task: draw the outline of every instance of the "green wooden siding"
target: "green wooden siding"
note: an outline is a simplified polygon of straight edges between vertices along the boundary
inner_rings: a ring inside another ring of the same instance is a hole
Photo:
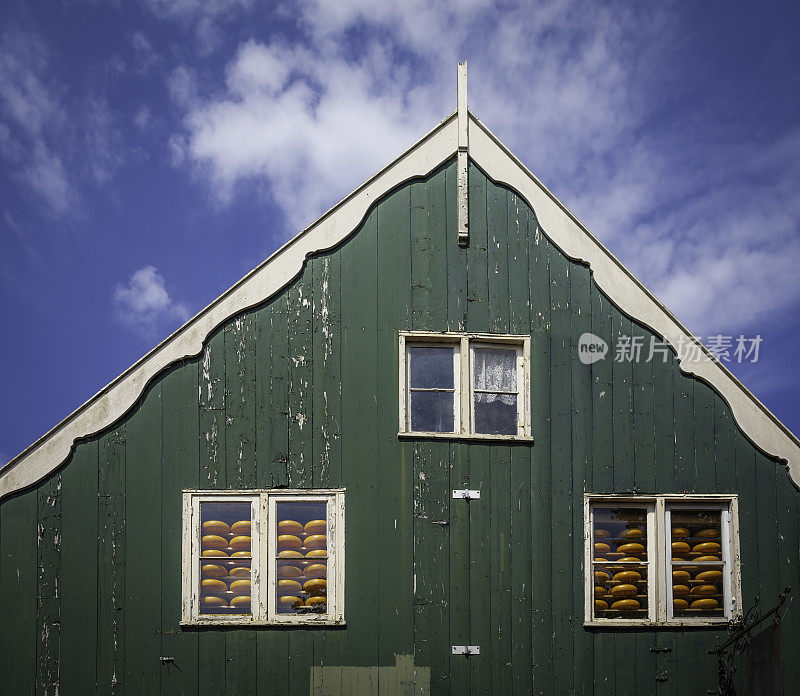
[[[112,429],[77,445],[67,463],[34,488],[0,503],[0,674],[0,694],[270,694],[704,694],[715,685],[716,663],[706,652],[724,637],[723,630],[584,629],[583,493],[739,493],[743,589],[747,607],[758,594],[769,605],[786,584],[800,591],[800,499],[785,470],[755,449],[738,430],[725,403],[706,384],[682,374],[674,361],[615,362],[612,355],[587,367],[575,359],[577,338],[589,330],[612,344],[618,335],[650,336],[599,291],[586,267],[568,260],[551,244],[524,200],[470,167],[470,246],[456,245],[455,165],[451,163],[424,179],[403,185],[373,206],[355,234],[335,250],[309,258],[299,278],[269,302],[232,319],[210,336],[200,356],[173,366],[153,382],[132,411]],[[276,487],[346,487],[346,629],[180,629],[181,489]],[[482,443],[398,438],[398,331],[409,329],[531,334],[532,443]],[[786,657],[800,652],[800,621],[783,623],[782,650]],[[783,661],[785,694],[800,680],[798,660]],[[478,657],[451,656],[452,644],[480,644]],[[481,500],[452,500],[452,488],[480,488]]]

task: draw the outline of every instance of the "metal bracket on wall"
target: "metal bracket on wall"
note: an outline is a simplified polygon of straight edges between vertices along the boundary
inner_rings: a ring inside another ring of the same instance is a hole
[[[476,655],[480,654],[480,646],[460,645],[452,645],[452,655]]]
[[[454,489],[452,492],[452,497],[455,499],[480,499],[480,490],[462,489]]]

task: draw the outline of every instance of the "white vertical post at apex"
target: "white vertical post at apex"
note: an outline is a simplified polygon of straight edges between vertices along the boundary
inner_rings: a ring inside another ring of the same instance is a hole
[[[468,218],[468,139],[469,133],[468,124],[467,87],[467,60],[458,64],[457,97],[458,132],[457,153],[457,197],[458,219],[458,244],[465,247],[469,241]]]

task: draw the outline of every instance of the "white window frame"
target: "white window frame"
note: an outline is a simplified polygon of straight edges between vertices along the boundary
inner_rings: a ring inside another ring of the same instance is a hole
[[[182,560],[182,592],[181,625],[286,625],[319,626],[344,625],[345,533],[345,489],[268,489],[228,491],[191,489],[183,491]],[[275,518],[275,507],[278,501],[289,502],[327,502],[328,536],[334,540],[328,548],[328,588],[326,612],[318,614],[278,614],[274,607],[276,592],[276,531],[269,522]],[[201,614],[199,594],[201,546],[200,504],[206,502],[244,502],[251,501],[251,534],[253,541],[251,552],[251,614]]]
[[[586,494],[584,498],[584,538],[585,626],[631,627],[642,626],[720,626],[740,618],[742,613],[741,584],[741,559],[739,543],[738,496],[734,494],[671,494],[638,496]],[[648,619],[610,619],[594,616],[594,584],[593,561],[594,557],[593,508],[606,506],[623,507],[652,507],[653,514],[648,513]],[[723,580],[723,617],[674,617],[672,609],[672,559],[670,513],[672,509],[720,509],[722,560],[726,563]]]
[[[530,373],[531,335],[489,334],[445,332],[401,331],[399,337],[399,437],[423,437],[445,439],[504,440],[531,440]],[[411,431],[411,400],[408,350],[412,347],[440,346],[444,344],[452,345],[454,353],[454,432]],[[473,370],[474,348],[498,347],[517,350],[517,434],[475,433]]]

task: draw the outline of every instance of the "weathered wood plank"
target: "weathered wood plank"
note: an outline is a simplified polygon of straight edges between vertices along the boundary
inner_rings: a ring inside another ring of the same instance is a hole
[[[674,353],[670,350],[658,354],[653,359],[653,373],[654,387],[655,471],[656,491],[661,492],[671,492],[675,490],[675,439],[673,391],[674,387],[673,380],[676,373],[674,365]]]
[[[36,680],[37,637],[36,633],[37,587],[37,549],[34,541],[37,537],[37,495],[34,489],[14,495],[2,501],[0,508],[0,552],[2,559],[0,566],[0,587],[6,599],[0,605],[0,674],[13,675],[13,679],[0,679],[0,695],[5,696],[34,693]]]
[[[97,694],[108,694],[114,696],[124,693],[125,657],[125,617],[126,613],[125,572],[126,527],[125,506],[126,495],[125,482],[126,438],[126,424],[124,420],[113,430],[104,434],[99,441],[98,470],[98,632],[97,659]],[[193,463],[195,469],[194,480],[198,479],[196,459]],[[196,660],[189,667],[195,671]]]
[[[98,441],[94,439],[78,445],[68,466],[62,472],[62,509],[61,576],[59,582],[61,602],[61,628],[62,636],[59,692],[68,693],[94,692],[97,668],[97,602],[98,476]],[[159,456],[148,467],[158,478]],[[159,598],[148,594],[147,602],[160,609]],[[149,519],[151,532],[158,535],[158,524]],[[152,568],[160,567],[157,559]],[[159,587],[156,580],[156,596]]]
[[[162,540],[160,515],[156,514],[162,503],[161,483],[162,471],[162,398],[160,382],[156,382],[147,392],[140,405],[128,421],[126,431],[126,532],[125,577],[126,606],[132,608],[125,616],[125,653],[126,693],[156,693],[160,692],[161,656],[161,641],[159,635],[161,619],[161,550]]]
[[[449,606],[449,627],[450,645],[464,645],[473,644],[471,636],[470,587],[471,578],[470,561],[471,529],[470,525],[471,501],[455,500],[450,503]],[[471,445],[463,442],[452,443],[450,450],[450,489],[473,488],[470,472]],[[449,656],[451,684],[449,693],[454,695],[471,693],[471,661],[459,656]]]
[[[198,656],[198,633],[180,629],[181,611],[181,576],[180,572],[182,556],[182,489],[197,488],[199,481],[199,415],[197,371],[192,363],[186,363],[169,372],[163,379],[162,386],[163,418],[161,530],[162,605],[161,618],[162,655],[174,658],[174,663],[162,667],[161,694],[167,696],[178,694],[196,694],[198,690],[197,660]]]
[[[401,293],[397,298],[386,297],[386,302],[381,304],[381,312],[392,310],[394,305],[401,309],[409,298],[411,305],[411,328],[419,330],[442,331],[447,328],[447,286],[445,220],[444,208],[445,194],[444,170],[439,170],[433,177],[425,181],[414,182],[407,188],[401,189],[381,204],[378,212],[380,233],[379,254],[382,248],[391,249],[397,254],[392,260],[387,256],[379,260],[380,267],[390,276],[383,278]],[[410,264],[407,253],[409,234],[410,238]],[[411,289],[410,299],[407,290],[409,285]],[[401,288],[401,280],[407,285]]]
[[[516,194],[509,192],[507,199],[508,236],[507,240],[509,311],[509,333],[521,335],[530,334],[530,297],[529,278],[530,262],[529,257],[531,229],[535,230],[535,223],[530,210]]]
[[[778,544],[778,578],[781,591],[787,586],[791,586],[793,594],[800,587],[800,535],[797,530],[800,523],[800,505],[798,501],[798,495],[785,467],[774,463],[776,468]],[[784,694],[788,694],[800,684],[800,660],[790,658],[783,661],[781,674]],[[800,621],[788,620],[781,623],[781,644],[791,647],[783,653],[785,657],[793,654],[793,646],[800,646]]]
[[[531,577],[533,570],[531,547],[531,505],[532,473],[531,450],[527,445],[511,447],[511,578],[511,596],[512,606],[511,629],[512,694],[527,695],[532,692],[532,616]]]
[[[37,656],[36,693],[48,696],[59,693],[60,683],[61,633],[61,595],[59,591],[59,582],[61,574],[61,540],[63,536],[61,518],[61,495],[62,485],[61,472],[57,471],[44,480],[37,489],[38,503],[38,537],[37,541],[38,567],[37,618],[36,622]]]
[[[487,277],[489,300],[490,331],[497,333],[508,333],[510,307],[509,282],[508,239],[509,241],[508,190],[504,187],[498,186],[488,182],[487,187]]]
[[[616,309],[592,281],[591,292],[591,332],[608,344],[608,351],[604,357],[591,364],[592,394],[592,470],[591,493],[606,493],[614,490],[614,466],[613,427],[614,417],[613,394],[613,370],[614,348],[612,314]]]
[[[654,377],[654,368],[653,357],[650,353],[652,335],[633,323],[632,328],[633,334],[641,339],[642,351],[638,359],[632,363],[633,434],[634,462],[634,488],[640,493],[656,493],[655,451]]]
[[[487,252],[488,244],[487,215],[487,181],[485,175],[470,162],[469,167],[469,243],[466,250],[467,262],[467,330],[475,332],[488,332],[490,328]]]
[[[615,492],[633,492],[635,484],[633,446],[633,427],[632,363],[630,353],[620,352],[618,348],[632,339],[632,325],[630,320],[616,311],[612,313],[613,343],[609,348],[614,360],[612,371],[612,394],[614,413],[613,428],[614,486]]]
[[[314,428],[312,404],[312,378],[313,320],[312,301],[313,297],[311,269],[306,265],[302,274],[287,293],[288,298],[289,402],[289,446],[288,471],[290,488],[306,488],[312,486],[313,476],[313,432]]]
[[[457,194],[456,169],[455,161],[451,161],[445,168],[445,217],[446,233],[445,254],[447,270],[447,306],[448,322],[447,327],[449,331],[464,331],[466,326],[467,310],[467,255],[465,250],[458,245]]]
[[[694,387],[695,441],[695,489],[700,493],[715,492],[721,492],[715,477],[716,470],[714,438],[714,395],[709,386],[698,380]]]
[[[674,362],[673,382],[674,386],[673,397],[673,408],[675,432],[675,486],[676,492],[687,492],[693,490],[694,482],[695,453],[694,444],[694,411],[693,406],[694,380],[683,375],[680,371],[677,362]]]
[[[490,503],[488,520],[491,537],[491,548],[489,582],[486,588],[489,592],[491,664],[492,691],[507,694],[512,692],[513,677],[512,664],[512,605],[516,600],[512,592],[512,539],[516,531],[511,528],[511,447],[492,446],[489,451]]]
[[[492,634],[498,627],[492,624],[491,605],[491,588],[497,584],[491,581],[493,552],[500,552],[495,547],[491,524],[492,509],[491,445],[472,444],[470,455],[470,488],[481,490],[481,499],[462,501],[469,506],[470,532],[469,608],[470,618],[470,644],[481,646],[480,659],[470,659],[471,677],[471,694],[492,694],[493,663],[497,647],[491,639]]]

